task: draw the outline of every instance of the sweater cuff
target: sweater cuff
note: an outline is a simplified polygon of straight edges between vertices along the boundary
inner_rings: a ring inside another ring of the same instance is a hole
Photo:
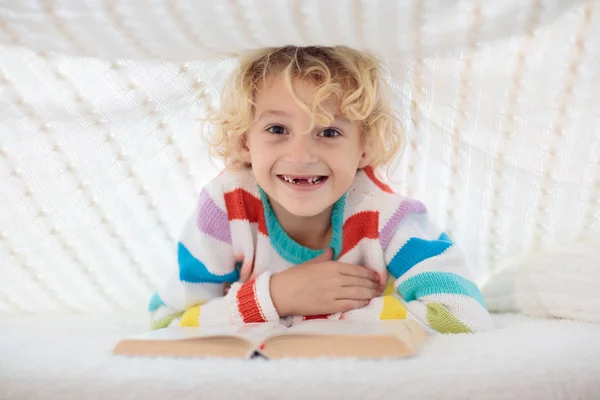
[[[273,304],[270,293],[270,286],[271,272],[266,272],[240,286],[236,294],[238,310],[244,323],[271,322],[279,322],[280,318]]]

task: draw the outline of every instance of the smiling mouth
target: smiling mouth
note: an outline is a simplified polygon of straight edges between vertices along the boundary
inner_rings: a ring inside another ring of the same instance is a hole
[[[285,182],[297,185],[301,185],[305,186],[316,185],[324,182],[329,178],[326,176],[322,176],[318,175],[312,176],[297,176],[281,175],[277,175],[278,178]]]

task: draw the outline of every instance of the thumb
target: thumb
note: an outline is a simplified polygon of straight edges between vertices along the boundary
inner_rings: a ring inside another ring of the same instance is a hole
[[[307,262],[308,263],[318,263],[322,262],[331,261],[333,257],[333,252],[331,248],[327,247],[324,251],[323,253]]]

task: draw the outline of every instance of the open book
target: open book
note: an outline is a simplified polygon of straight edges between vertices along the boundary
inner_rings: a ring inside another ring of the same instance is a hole
[[[268,358],[356,357],[363,358],[404,357],[413,355],[420,350],[427,338],[427,333],[413,320],[395,320],[371,322],[359,322],[339,320],[308,320],[288,328],[277,323],[247,324],[239,327],[229,326],[198,328],[171,327],[127,338],[119,342],[113,350],[113,354],[132,355],[196,357],[249,358],[256,353]]]

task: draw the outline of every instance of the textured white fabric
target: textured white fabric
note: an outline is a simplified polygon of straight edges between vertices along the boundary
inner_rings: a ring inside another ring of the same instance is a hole
[[[198,118],[218,100],[218,92],[233,63],[222,55],[263,45],[343,43],[376,51],[386,60],[395,96],[395,105],[405,121],[409,142],[397,177],[397,189],[426,203],[437,225],[449,231],[466,252],[475,278],[483,282],[498,262],[515,254],[600,234],[600,113],[596,100],[600,85],[600,7],[596,1],[419,1],[409,2],[287,1],[177,2],[61,1],[12,1],[0,2],[0,146],[0,312],[133,308],[143,307],[150,293],[173,267],[176,237],[200,187],[215,173],[200,142]],[[149,61],[122,61],[127,58],[154,58]]]
[[[488,42],[514,34],[527,33],[533,25],[551,23],[571,8],[583,4],[584,0],[540,0],[525,3],[519,0],[505,0],[501,2],[478,0],[375,1],[329,0],[234,0],[226,2],[203,0],[142,0],[133,3],[121,0],[64,0],[57,2],[46,0],[9,0],[0,4],[0,42],[20,44],[36,50],[48,50],[72,54],[109,58],[143,58],[185,60],[210,57],[216,54],[238,52],[259,47],[293,44],[302,45],[320,44],[325,45],[345,44],[357,48],[366,48],[390,54],[407,54],[417,51],[423,55],[453,52],[473,45],[478,40]]]
[[[488,281],[482,288],[483,295],[489,310],[497,312],[517,312],[532,316],[565,318],[600,323],[600,238],[579,243],[560,246],[558,248],[545,250],[522,256],[504,263],[501,270]]]
[[[34,399],[160,399],[364,399],[484,399],[563,400],[600,398],[600,343],[600,325],[529,318],[521,316],[496,315],[494,322],[498,330],[476,335],[450,335],[433,337],[417,358],[396,361],[312,360],[251,361],[147,358],[130,358],[111,356],[110,352],[117,341],[125,336],[145,331],[148,322],[139,313],[132,315],[115,313],[110,319],[93,316],[4,316],[2,323],[2,339],[0,343],[0,398],[25,400]]]

